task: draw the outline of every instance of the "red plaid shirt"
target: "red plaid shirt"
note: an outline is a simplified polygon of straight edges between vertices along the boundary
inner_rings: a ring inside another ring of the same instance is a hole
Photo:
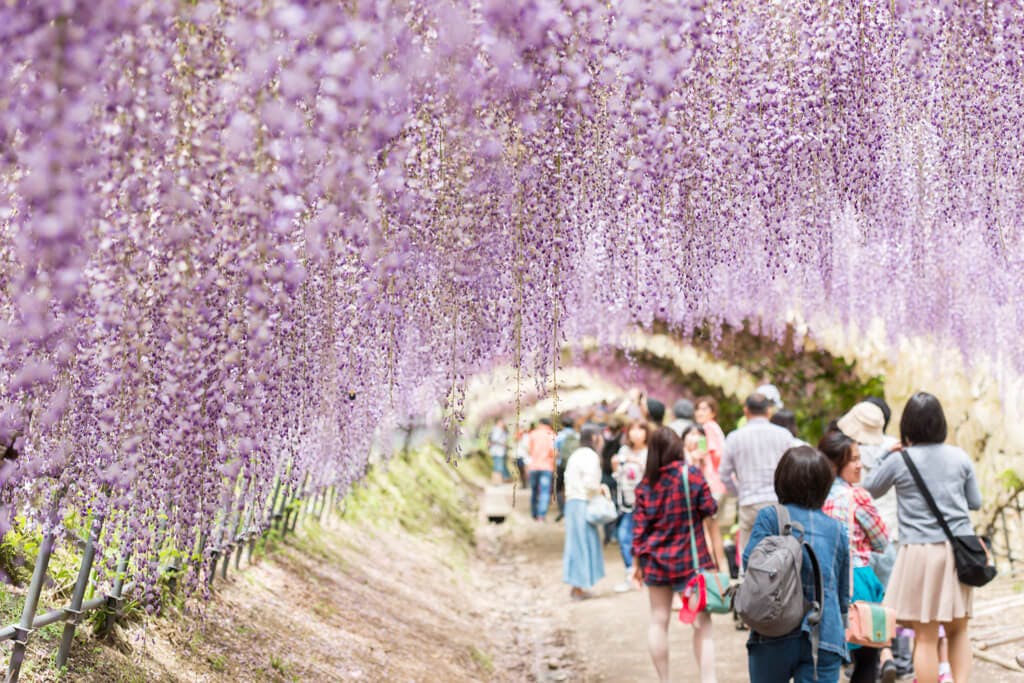
[[[849,537],[850,548],[854,567],[863,567],[870,566],[872,552],[883,553],[888,543],[888,530],[878,511],[870,494],[863,488],[853,486],[838,476],[834,481],[827,500],[823,506],[823,512],[846,526]],[[853,505],[855,523],[852,531],[850,527],[850,505]]]
[[[702,523],[704,518],[713,516],[717,510],[717,504],[702,473],[695,467],[687,467],[681,460],[662,466],[657,484],[653,488],[646,479],[637,489],[632,554],[639,559],[645,583],[659,585],[670,585],[688,582],[693,576],[693,555],[690,542],[690,517],[687,512],[688,507],[693,520],[699,567],[712,570],[715,566],[708,550]],[[682,476],[689,477],[690,499],[686,499]]]

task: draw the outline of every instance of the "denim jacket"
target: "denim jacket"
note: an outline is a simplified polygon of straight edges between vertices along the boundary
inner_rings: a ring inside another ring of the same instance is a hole
[[[837,654],[845,661],[849,661],[845,637],[845,627],[850,591],[849,583],[850,577],[848,537],[843,524],[827,516],[820,510],[814,510],[793,505],[786,505],[792,522],[799,523],[805,531],[805,539],[814,550],[820,565],[823,590],[823,612],[820,627],[820,650]],[[779,533],[777,512],[772,505],[759,511],[742,558],[745,567],[750,554],[757,543],[765,537]],[[814,580],[811,562],[805,548],[801,576],[805,597],[809,600],[814,600]],[[792,638],[800,632],[810,634],[810,628],[805,618],[799,630],[780,638]],[[751,631],[750,642],[764,642],[772,640]]]

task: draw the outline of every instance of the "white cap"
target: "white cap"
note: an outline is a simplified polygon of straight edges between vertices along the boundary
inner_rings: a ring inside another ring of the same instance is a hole
[[[761,394],[773,404],[777,410],[783,408],[784,404],[781,398],[781,394],[775,385],[771,384],[762,384],[754,391]]]

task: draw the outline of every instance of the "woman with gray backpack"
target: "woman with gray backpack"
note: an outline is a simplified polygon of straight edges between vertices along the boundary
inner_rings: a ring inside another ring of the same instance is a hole
[[[834,473],[826,457],[810,446],[798,446],[786,451],[775,470],[774,487],[780,504],[759,510],[743,555],[746,575],[734,595],[734,608],[751,630],[747,645],[749,674],[752,683],[778,683],[791,680],[795,683],[837,683],[842,664],[849,661],[844,623],[849,601],[849,543],[844,525],[824,514],[821,509],[832,487]]]

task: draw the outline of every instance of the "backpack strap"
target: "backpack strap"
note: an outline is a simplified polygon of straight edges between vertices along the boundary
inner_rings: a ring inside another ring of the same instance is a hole
[[[793,525],[787,508],[781,504],[775,504],[774,507],[776,511],[778,522],[779,534],[784,536],[792,534]]]

